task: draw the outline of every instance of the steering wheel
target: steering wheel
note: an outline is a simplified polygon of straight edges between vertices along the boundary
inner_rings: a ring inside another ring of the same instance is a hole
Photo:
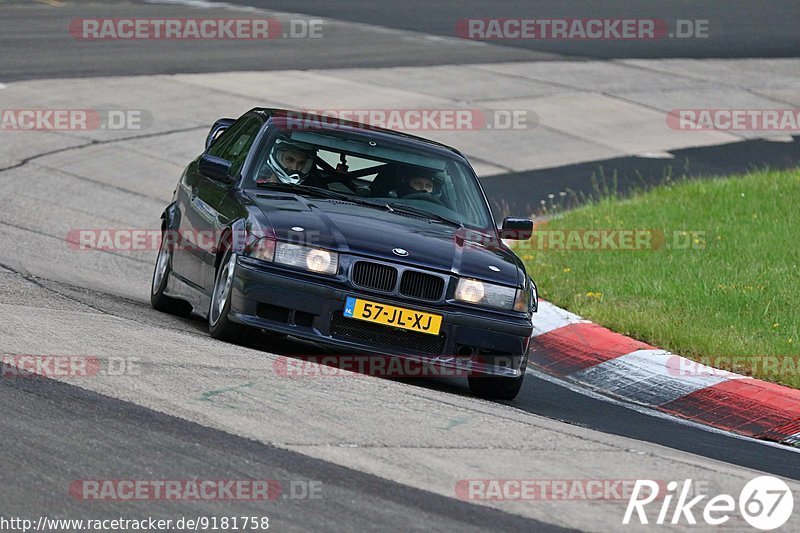
[[[425,200],[437,204],[441,206],[446,207],[440,197],[431,195],[431,194],[424,192],[417,192],[408,194],[402,197],[402,199]]]

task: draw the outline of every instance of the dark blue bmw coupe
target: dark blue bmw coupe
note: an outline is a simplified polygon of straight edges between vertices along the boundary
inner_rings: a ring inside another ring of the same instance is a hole
[[[237,343],[256,330],[281,333],[358,353],[413,359],[424,364],[466,370],[472,393],[487,398],[514,399],[524,379],[537,291],[522,262],[501,240],[529,238],[533,226],[529,219],[506,218],[499,229],[473,169],[457,150],[425,139],[367,125],[289,111],[257,108],[237,119],[219,119],[208,133],[205,152],[188,165],[162,218],[162,240],[152,281],[151,300],[154,309],[179,314],[194,312],[207,318],[212,337]]]

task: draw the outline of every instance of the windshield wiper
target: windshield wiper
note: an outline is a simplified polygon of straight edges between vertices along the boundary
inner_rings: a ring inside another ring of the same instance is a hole
[[[299,184],[292,185],[292,184],[269,182],[264,183],[258,183],[256,184],[259,188],[272,189],[285,192],[292,192],[301,194],[303,193],[320,195],[318,196],[333,197],[346,196],[346,195],[332,191],[311,186]]]
[[[426,210],[395,202],[390,202],[385,205],[391,210],[416,215],[446,223],[460,228],[465,226],[461,222]]]
[[[390,209],[386,204],[373,202],[362,198],[344,193],[313,186],[299,184],[295,185],[269,182],[256,184],[259,188],[272,189],[285,192],[314,195],[324,198],[337,199],[362,205],[384,209]]]

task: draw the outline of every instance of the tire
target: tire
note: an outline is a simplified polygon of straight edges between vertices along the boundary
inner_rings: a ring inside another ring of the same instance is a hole
[[[216,339],[239,344],[246,342],[254,336],[255,329],[230,321],[228,317],[231,306],[231,300],[230,296],[236,263],[236,256],[227,249],[217,269],[208,316],[209,333]]]
[[[496,400],[511,400],[515,399],[521,389],[524,379],[524,372],[521,376],[514,378],[491,376],[470,376],[468,379],[470,390],[474,395],[482,398]]]
[[[167,232],[164,232],[155,265],[151,285],[151,306],[155,309],[162,312],[185,317],[190,315],[192,311],[191,305],[187,302],[167,296],[164,294],[171,271],[171,266],[173,250],[171,244],[167,242]]]
[[[520,376],[513,378],[497,376],[481,375],[469,376],[468,380],[470,391],[476,396],[487,399],[496,400],[512,400],[516,398],[520,391],[524,381],[528,357],[524,356],[521,361],[520,368],[522,372]]]

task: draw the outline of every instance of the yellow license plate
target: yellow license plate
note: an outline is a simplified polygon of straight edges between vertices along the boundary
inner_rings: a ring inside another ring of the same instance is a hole
[[[442,316],[438,315],[379,303],[352,297],[347,297],[343,316],[366,321],[387,325],[407,330],[430,334],[437,336],[441,328]]]

